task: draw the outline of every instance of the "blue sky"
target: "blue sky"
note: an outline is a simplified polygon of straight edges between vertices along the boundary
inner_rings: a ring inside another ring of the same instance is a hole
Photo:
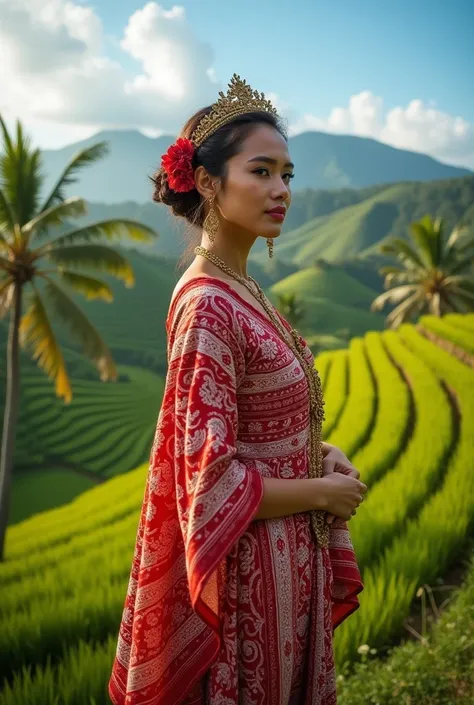
[[[369,136],[401,148],[427,153],[444,162],[474,167],[474,94],[472,84],[474,0],[453,0],[450,4],[436,0],[399,0],[389,5],[378,0],[222,0],[184,0],[178,3],[131,0],[1,0],[0,5],[0,45],[2,49],[0,110],[9,122],[19,117],[41,147],[52,148],[78,140],[101,129],[142,129],[146,134],[175,133],[195,109],[214,100],[235,71],[254,87],[270,96],[287,118],[293,134],[310,129]]]
[[[223,83],[236,71],[260,89],[276,92],[301,111],[327,114],[334,105],[345,105],[351,95],[367,89],[383,97],[387,107],[408,103],[413,98],[436,102],[439,109],[474,122],[473,50],[474,0],[398,0],[390,4],[377,0],[280,0],[187,0],[177,4],[184,6],[191,25],[202,40],[211,44],[214,50],[216,71]],[[109,33],[119,37],[131,13],[143,4],[132,0],[116,3],[109,0],[95,0]]]

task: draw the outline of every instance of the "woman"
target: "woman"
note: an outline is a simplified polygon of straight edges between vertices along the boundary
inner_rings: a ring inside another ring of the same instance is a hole
[[[109,690],[114,705],[331,705],[336,702],[332,632],[357,606],[362,585],[346,523],[367,491],[357,472],[339,449],[320,442],[323,411],[321,388],[310,349],[266,298],[255,280],[247,275],[248,253],[258,237],[265,237],[269,246],[280,233],[284,215],[291,202],[290,183],[293,171],[285,134],[272,104],[234,75],[226,95],[188,120],[177,143],[168,150],[155,177],[155,200],[169,205],[173,213],[202,228],[202,244],[174,290],[166,324],[168,339],[168,373],[151,456],[131,573]]]

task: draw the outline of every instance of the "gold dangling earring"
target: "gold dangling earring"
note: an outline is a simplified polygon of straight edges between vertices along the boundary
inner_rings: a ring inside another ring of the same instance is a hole
[[[215,196],[212,196],[209,200],[209,210],[207,215],[203,223],[203,228],[207,233],[212,244],[215,240],[215,237],[219,228],[219,221],[214,205]]]
[[[267,241],[268,251],[269,257],[272,258],[273,256],[273,238],[267,238],[266,243]]]

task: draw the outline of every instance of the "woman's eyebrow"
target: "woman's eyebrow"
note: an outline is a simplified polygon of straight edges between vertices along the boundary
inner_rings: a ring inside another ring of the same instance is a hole
[[[270,164],[275,165],[278,163],[276,159],[270,158],[271,157],[260,155],[262,156],[257,156],[248,160],[248,162],[257,162],[255,161],[264,162]],[[294,164],[291,162],[287,162],[284,166],[285,168],[288,167],[294,168]]]

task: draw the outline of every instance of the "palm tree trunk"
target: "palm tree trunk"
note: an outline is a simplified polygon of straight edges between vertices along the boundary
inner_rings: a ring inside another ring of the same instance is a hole
[[[19,405],[19,327],[21,315],[21,303],[22,287],[17,282],[15,289],[13,307],[11,313],[7,354],[6,398],[4,415],[2,443],[0,461],[0,561],[4,561],[4,545],[9,513],[10,493],[16,430]]]

